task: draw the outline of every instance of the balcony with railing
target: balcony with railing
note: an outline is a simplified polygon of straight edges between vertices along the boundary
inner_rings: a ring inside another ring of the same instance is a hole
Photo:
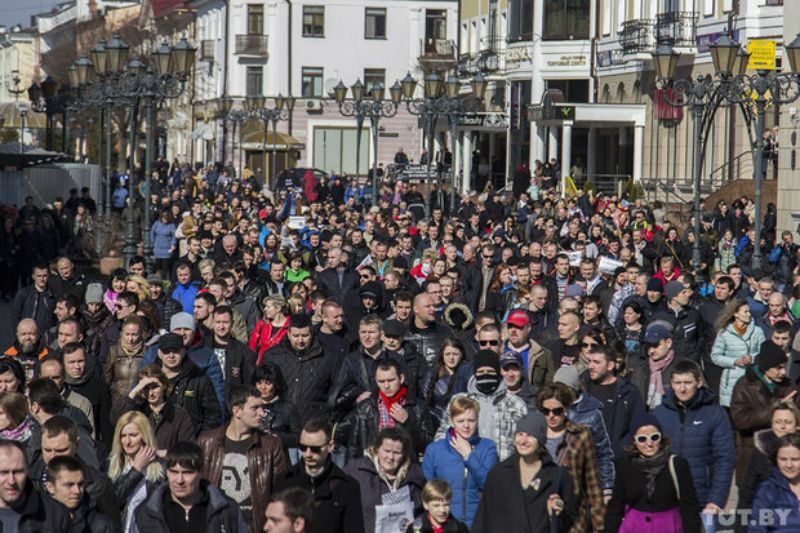
[[[676,12],[657,13],[656,26],[656,40],[658,44],[665,44],[677,48],[692,48],[696,47],[696,41],[698,14],[697,12]]]
[[[239,55],[260,56],[267,56],[268,52],[268,35],[252,34],[248,34],[246,35],[235,35],[235,54]]]
[[[200,61],[213,61],[215,57],[215,41],[210,39],[206,40],[202,40],[200,44]]]
[[[651,19],[638,19],[624,22],[618,36],[623,53],[626,59],[648,59],[651,53],[655,48],[655,21]]]
[[[423,68],[430,68],[434,70],[440,70],[454,67],[457,63],[456,53],[457,49],[454,41],[448,39],[422,38],[420,48],[421,54],[419,58],[420,63]]]

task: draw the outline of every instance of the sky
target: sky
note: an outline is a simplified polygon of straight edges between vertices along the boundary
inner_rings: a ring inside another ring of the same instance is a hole
[[[54,7],[58,2],[57,0],[0,0],[0,25],[4,25],[10,27],[18,23],[22,24],[23,28],[30,26],[30,19],[31,15],[48,11]]]

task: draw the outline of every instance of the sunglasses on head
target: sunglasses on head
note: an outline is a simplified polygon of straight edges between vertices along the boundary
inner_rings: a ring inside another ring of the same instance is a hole
[[[552,414],[554,416],[563,416],[565,413],[565,408],[563,407],[559,407],[554,409],[540,408],[539,410],[544,416],[548,416]]]
[[[483,346],[487,345],[491,346],[495,346],[499,345],[499,340],[479,340],[479,345]]]
[[[298,443],[298,449],[302,452],[306,452],[304,451],[310,450],[312,453],[319,454],[322,450],[327,444],[319,446],[309,445],[304,444],[300,443],[299,445]]]
[[[646,443],[648,440],[652,442],[659,442],[661,439],[661,433],[654,433],[649,435],[638,435],[634,437],[635,442],[642,444]]]

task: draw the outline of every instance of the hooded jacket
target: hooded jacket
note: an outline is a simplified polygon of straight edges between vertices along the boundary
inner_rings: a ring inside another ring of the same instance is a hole
[[[670,438],[673,453],[687,459],[691,468],[694,484],[701,507],[711,502],[722,508],[726,505],[736,459],[733,435],[727,413],[715,400],[713,392],[702,386],[685,406],[678,403],[673,391],[669,391],[664,397],[661,405],[651,412],[660,422],[664,434]]]
[[[287,336],[281,343],[267,351],[264,356],[266,360],[272,362],[280,368],[283,377],[287,384],[287,393],[284,399],[291,402],[297,407],[302,423],[316,416],[322,416],[328,419],[327,401],[338,362],[336,358],[326,353],[322,348],[317,338],[313,336],[310,345],[303,353],[298,353],[291,345]]]
[[[746,329],[744,335],[740,336],[735,330],[731,323],[718,333],[712,347],[710,355],[712,362],[723,369],[719,392],[720,404],[726,407],[730,406],[734,388],[737,382],[745,373],[745,368],[736,366],[735,361],[745,355],[751,355],[754,360],[760,351],[761,344],[766,340],[762,330],[751,320]]]
[[[477,388],[474,375],[468,382],[466,394],[454,395],[450,402],[458,396],[466,396],[478,401],[480,408],[478,420],[478,433],[494,441],[497,447],[499,459],[503,460],[514,453],[514,434],[517,421],[527,414],[528,409],[523,399],[508,392],[505,384],[501,379],[497,389],[490,395],[483,394]],[[436,434],[435,440],[445,439],[448,430],[452,425],[449,413],[449,403],[445,415]]]
[[[425,451],[422,467],[427,479],[442,479],[447,481],[453,491],[453,496],[451,500],[451,512],[459,521],[471,526],[489,472],[498,461],[497,448],[491,440],[479,437],[477,430],[469,440],[472,450],[466,460],[453,447],[450,441],[452,430],[448,430],[448,436],[429,445]]]

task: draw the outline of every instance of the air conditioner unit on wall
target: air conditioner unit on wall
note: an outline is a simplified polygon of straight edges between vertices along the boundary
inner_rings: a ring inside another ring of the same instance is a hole
[[[311,112],[318,111],[322,111],[323,107],[323,101],[315,99],[311,99],[306,101],[305,106],[307,111]]]

